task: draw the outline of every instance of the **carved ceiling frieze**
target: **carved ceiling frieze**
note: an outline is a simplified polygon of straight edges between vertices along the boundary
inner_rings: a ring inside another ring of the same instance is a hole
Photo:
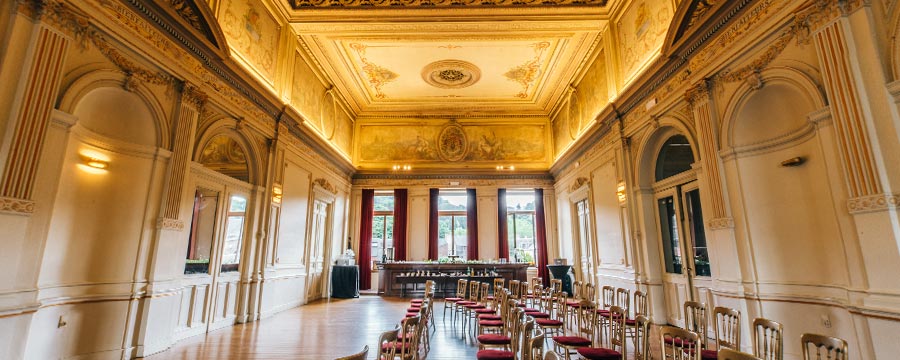
[[[376,8],[383,7],[424,8],[447,7],[472,7],[476,8],[496,7],[561,6],[578,6],[582,7],[593,6],[605,6],[609,0],[483,0],[288,0],[293,9],[298,10],[312,8]]]

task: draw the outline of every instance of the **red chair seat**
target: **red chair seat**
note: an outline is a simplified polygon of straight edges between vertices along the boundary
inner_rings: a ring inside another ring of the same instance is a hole
[[[398,341],[394,341],[390,342],[386,342],[382,344],[382,350],[385,351],[389,351],[392,349],[396,350],[394,351],[399,351],[410,347],[411,343],[405,343]]]
[[[715,360],[718,358],[717,354],[717,350],[702,350],[701,353],[701,358],[705,360],[710,359]]]
[[[580,307],[580,301],[568,301],[566,302],[568,307]]]
[[[481,314],[483,315],[479,315],[478,318],[480,320],[502,320],[502,316],[498,315],[490,314]]]
[[[415,306],[407,308],[407,312],[417,311],[415,312],[417,312],[421,310],[421,307],[416,307]]]
[[[524,309],[525,305],[524,303],[517,303],[516,306],[519,307],[523,307]]]
[[[577,352],[583,357],[590,360],[622,360],[622,354],[616,351],[610,349],[602,348],[594,348],[586,347],[577,349]]]
[[[488,308],[482,308],[474,310],[479,314],[492,314],[496,312],[494,309]]]
[[[506,335],[496,334],[482,334],[477,337],[478,342],[483,344],[492,345],[505,345],[510,343],[511,341],[510,337]]]
[[[591,346],[591,341],[585,338],[576,336],[556,336],[552,339],[557,343],[565,346],[576,347],[586,347]]]
[[[532,313],[540,312],[540,310],[533,308],[523,308],[523,312],[527,313],[531,312]]]
[[[540,326],[561,326],[564,324],[563,321],[559,320],[552,319],[546,318],[535,318],[535,323]]]
[[[676,346],[683,347],[685,346],[690,347],[694,346],[692,341],[684,341],[683,339],[679,338],[672,338],[668,337],[663,340],[668,344],[673,344]]]
[[[484,298],[487,300],[493,300],[496,298],[493,296],[488,296]]]
[[[420,315],[420,313],[418,312],[410,312],[405,315],[406,318],[414,317]]]
[[[463,300],[463,298],[455,297],[448,297],[450,298],[446,298],[443,300],[450,302],[457,302]]]
[[[424,302],[424,299],[412,299],[410,302],[414,304],[420,304]]]
[[[597,312],[601,316],[607,316],[611,313],[610,310],[606,309],[598,309]]]
[[[625,321],[626,325],[631,326],[635,326],[636,324],[636,323],[635,319],[626,319]]]
[[[489,349],[487,350],[482,350],[477,352],[476,357],[479,360],[514,360],[514,353],[510,351]]]
[[[532,317],[536,319],[541,318],[549,318],[550,316],[551,315],[546,313],[540,312],[526,312],[525,314]]]
[[[473,301],[458,301],[457,304],[459,306],[463,306],[475,304],[477,303]]]
[[[494,327],[499,326],[501,326],[505,323],[501,320],[482,320],[478,322],[480,326]]]

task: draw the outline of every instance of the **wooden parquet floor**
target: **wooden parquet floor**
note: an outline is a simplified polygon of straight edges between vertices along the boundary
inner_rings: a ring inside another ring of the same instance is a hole
[[[377,343],[382,332],[393,329],[404,315],[409,304],[409,298],[394,298],[365,295],[357,299],[337,299],[320,301],[279,313],[271,317],[250,323],[238,325],[179,341],[172,349],[146,358],[150,360],[168,360],[183,359],[200,360],[223,359],[269,359],[273,360],[292,359],[328,360],[358,352],[367,344],[370,348],[368,359],[375,359],[377,352]],[[434,305],[435,331],[431,336],[431,348],[426,357],[431,360],[475,359],[477,344],[468,329],[464,333],[452,322],[448,312],[446,321],[442,319],[443,302],[439,300]]]

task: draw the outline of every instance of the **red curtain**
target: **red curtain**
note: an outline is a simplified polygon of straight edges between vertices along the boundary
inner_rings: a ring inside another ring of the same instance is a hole
[[[394,189],[394,223],[393,227],[394,261],[405,261],[407,253],[407,234],[408,212],[408,189]]]
[[[473,189],[467,189],[467,260],[479,260],[478,237],[477,203],[476,189],[472,188]]]
[[[499,258],[504,259],[508,259],[509,250],[507,213],[506,194],[506,189],[500,188],[502,189],[498,189],[498,244]]]
[[[545,286],[547,286],[549,282],[548,266],[548,258],[546,236],[546,228],[544,207],[543,200],[543,189],[537,188],[535,190],[535,224],[536,232],[535,237],[537,245],[537,260],[538,274],[543,280]]]
[[[358,260],[360,277],[359,282],[360,290],[367,290],[371,289],[371,259],[372,225],[374,213],[374,189],[362,189],[362,199],[361,203],[362,211],[360,223],[360,233],[358,255]]]
[[[433,188],[429,190],[429,197],[430,201],[429,206],[429,222],[428,245],[428,259],[433,260],[438,260],[438,211],[439,189]]]

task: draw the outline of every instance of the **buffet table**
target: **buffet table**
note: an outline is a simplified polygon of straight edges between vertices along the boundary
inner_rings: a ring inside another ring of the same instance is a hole
[[[457,280],[462,279],[470,281],[488,282],[492,283],[494,278],[504,278],[507,282],[511,280],[526,281],[526,270],[529,264],[525,263],[446,263],[424,262],[393,262],[378,264],[380,283],[379,293],[388,296],[403,296],[420,294],[424,292],[424,284],[426,280],[435,280],[435,297],[446,297],[455,295]]]

